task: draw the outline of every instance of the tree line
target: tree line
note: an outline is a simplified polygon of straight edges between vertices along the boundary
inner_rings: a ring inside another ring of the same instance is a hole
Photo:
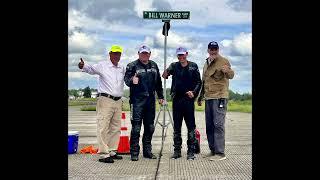
[[[69,89],[68,91],[68,95],[71,96],[71,95],[75,97],[75,98],[79,98],[81,95],[86,98],[90,98],[91,96],[91,92],[93,91],[97,91],[97,89],[90,88],[88,85],[86,88],[82,89],[81,88],[77,89]],[[244,93],[240,94],[240,93],[229,90],[229,100],[243,101],[248,100],[252,100],[252,94],[250,93]],[[172,101],[172,99],[170,95],[170,88],[167,88],[166,91],[167,97],[167,101]],[[130,89],[125,89],[124,92],[124,97],[129,98],[130,93],[129,90]]]
[[[92,91],[97,91],[97,89],[90,88],[88,85],[87,88],[86,86],[83,90],[82,88],[76,89],[69,89],[68,92],[68,96],[75,96],[73,97],[78,98],[82,96],[85,98],[90,98],[92,93]]]

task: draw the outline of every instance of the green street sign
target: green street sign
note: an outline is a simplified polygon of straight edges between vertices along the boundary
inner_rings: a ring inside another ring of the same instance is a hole
[[[190,19],[190,11],[143,11],[143,18],[146,19],[166,19],[170,20],[171,19]]]

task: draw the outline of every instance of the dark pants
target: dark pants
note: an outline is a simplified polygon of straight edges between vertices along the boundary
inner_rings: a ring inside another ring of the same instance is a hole
[[[155,96],[147,97],[143,96],[145,97],[137,97],[131,107],[132,116],[131,119],[131,125],[132,125],[130,141],[130,151],[131,155],[135,155],[135,156],[139,155],[140,149],[139,143],[140,133],[142,123],[143,121],[144,127],[144,131],[142,140],[143,148],[143,153],[150,153],[152,149],[151,141],[155,129],[154,125],[155,113]]]
[[[174,144],[174,150],[176,151],[180,151],[182,143],[181,132],[182,122],[184,118],[188,131],[188,141],[187,139],[188,151],[194,152],[196,139],[195,138],[195,131],[196,125],[195,125],[194,104],[194,99],[191,99],[185,96],[183,97],[174,97],[173,100],[173,111],[174,131],[174,138],[173,136]]]
[[[227,108],[227,101],[226,99],[222,100],[221,105],[223,105],[223,107],[219,107],[219,99],[211,99],[205,101],[205,111],[206,127],[206,131],[209,147],[212,152],[219,153],[223,153],[224,155],[225,149],[225,119]]]

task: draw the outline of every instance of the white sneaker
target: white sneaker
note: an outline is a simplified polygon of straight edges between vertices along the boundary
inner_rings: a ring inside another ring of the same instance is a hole
[[[215,156],[215,153],[211,152],[208,153],[203,155],[202,157],[205,158],[211,157]]]
[[[225,160],[226,158],[227,157],[223,154],[217,154],[209,159],[211,160],[209,161],[216,161]]]

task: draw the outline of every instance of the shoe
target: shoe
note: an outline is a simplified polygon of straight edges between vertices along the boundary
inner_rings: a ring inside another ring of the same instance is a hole
[[[211,160],[209,161],[216,161],[225,160],[226,158],[225,154],[217,154],[209,159]]]
[[[138,156],[131,156],[131,160],[134,161],[138,161]]]
[[[194,153],[192,152],[188,152],[187,155],[187,160],[194,160],[195,158]]]
[[[210,151],[210,152],[202,156],[203,158],[207,158],[210,157],[215,156],[215,153],[212,151]]]
[[[101,158],[100,157],[99,162],[108,163],[114,163],[114,161],[111,157],[107,157],[105,158]]]
[[[173,159],[177,159],[181,157],[181,151],[174,151],[174,154],[170,157]]]
[[[116,155],[110,156],[113,160],[114,159],[118,160],[123,159],[123,157],[118,155],[119,154],[114,154]]]
[[[153,159],[157,159],[157,158],[154,154],[150,152],[150,153],[143,154],[143,157],[146,158]]]

